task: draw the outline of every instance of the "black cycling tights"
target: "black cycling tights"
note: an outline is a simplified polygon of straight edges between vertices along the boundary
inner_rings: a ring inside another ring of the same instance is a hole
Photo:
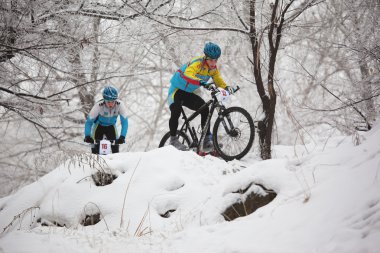
[[[205,101],[199,96],[193,93],[189,93],[181,90],[177,90],[174,96],[174,103],[170,105],[171,117],[169,121],[169,125],[170,131],[171,136],[176,136],[176,131],[178,127],[178,121],[181,114],[181,105],[182,105],[194,111],[198,110],[201,106],[205,104]],[[201,112],[201,122],[202,130],[205,124],[209,113],[209,108],[205,109]],[[209,125],[207,133],[209,134],[210,132],[210,127]]]
[[[112,141],[116,140],[116,129],[115,125],[107,126],[98,125],[95,130],[94,136],[95,140],[102,140],[105,134],[106,139]],[[111,146],[112,152],[113,153],[118,153],[119,151],[119,145],[116,144]],[[95,145],[92,149],[92,153],[94,154],[98,154],[99,152],[99,144],[95,144]]]

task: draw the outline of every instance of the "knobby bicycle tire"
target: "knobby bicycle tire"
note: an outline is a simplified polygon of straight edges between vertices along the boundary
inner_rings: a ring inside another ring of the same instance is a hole
[[[214,124],[213,131],[213,143],[216,150],[219,154],[224,160],[229,161],[235,159],[240,159],[248,153],[252,146],[254,139],[254,124],[252,119],[249,113],[244,109],[240,107],[230,107],[223,112],[222,117],[218,117]],[[233,124],[233,129],[230,129],[232,127],[227,119],[228,114],[230,116]],[[230,130],[230,134],[226,132],[223,122],[228,126],[226,128]]]
[[[188,148],[190,147],[190,141],[187,135],[182,131],[177,131],[177,136],[178,136],[180,141]],[[170,132],[167,132],[162,138],[159,144],[159,148],[163,147],[164,146],[170,145]]]

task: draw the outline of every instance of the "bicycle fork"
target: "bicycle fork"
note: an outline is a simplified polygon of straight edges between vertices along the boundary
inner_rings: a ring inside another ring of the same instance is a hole
[[[221,113],[219,117],[223,118],[222,119],[221,122],[227,134],[231,136],[236,137],[234,136],[235,134],[235,130],[234,132],[235,128],[234,125],[231,119],[231,116],[228,114],[227,114],[224,116],[223,117]],[[226,120],[227,119],[228,124],[227,126]]]

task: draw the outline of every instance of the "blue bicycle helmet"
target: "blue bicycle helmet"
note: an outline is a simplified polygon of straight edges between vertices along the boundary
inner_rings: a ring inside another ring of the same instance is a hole
[[[118,97],[118,91],[115,87],[111,86],[106,86],[103,91],[103,96],[104,100],[109,101],[113,101],[117,99]]]
[[[218,59],[221,55],[221,50],[219,46],[218,45],[211,42],[207,42],[204,48],[204,54],[208,57],[212,59]]]

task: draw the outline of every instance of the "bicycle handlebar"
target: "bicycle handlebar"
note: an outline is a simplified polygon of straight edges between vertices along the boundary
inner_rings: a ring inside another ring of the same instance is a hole
[[[100,142],[101,141],[105,139],[97,139],[95,140],[94,141],[92,144],[99,144]],[[110,141],[112,145],[115,144],[116,140],[107,140]]]
[[[103,140],[107,140],[107,139],[96,139],[94,140],[92,141],[94,142],[87,142],[85,143],[92,144],[101,144],[99,143]],[[109,141],[110,141],[111,145],[116,145],[116,143],[117,140],[108,140]],[[118,144],[117,145],[126,144],[124,143],[120,143]]]
[[[209,83],[207,87],[205,85],[204,87],[208,90],[216,93],[219,92],[220,92],[216,86],[214,82],[210,83]],[[238,85],[234,88],[233,89],[233,93],[230,94],[232,94],[236,93],[239,89],[240,91],[240,87]]]

